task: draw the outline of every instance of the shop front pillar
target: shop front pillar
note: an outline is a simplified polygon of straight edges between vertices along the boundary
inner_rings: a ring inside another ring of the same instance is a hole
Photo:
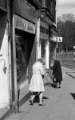
[[[12,28],[12,42],[13,46],[12,44],[13,50],[12,48],[13,52],[13,72],[14,86],[14,106],[17,113],[18,109],[18,92],[17,79],[17,71],[16,58],[16,47],[15,34],[15,18],[13,14],[12,21],[13,21],[12,25],[13,23]]]
[[[41,57],[41,48],[40,35],[40,17],[37,22],[36,31],[36,59],[42,58]]]
[[[45,56],[46,68],[49,69],[49,41],[47,41],[45,45]]]

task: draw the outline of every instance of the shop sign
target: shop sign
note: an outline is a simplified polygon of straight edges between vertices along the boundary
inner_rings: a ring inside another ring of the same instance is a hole
[[[63,37],[60,37],[54,36],[50,38],[51,41],[58,42],[62,42],[63,41]]]
[[[23,30],[30,33],[35,34],[35,25],[32,23],[20,17],[15,15],[14,18],[15,16],[15,28],[22,30]]]
[[[63,41],[63,37],[56,37],[56,41],[58,42],[62,42]]]

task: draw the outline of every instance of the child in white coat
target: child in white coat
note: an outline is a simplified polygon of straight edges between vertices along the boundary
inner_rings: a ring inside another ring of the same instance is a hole
[[[29,87],[29,91],[32,93],[30,101],[30,102],[33,106],[33,102],[36,94],[37,92],[39,96],[39,105],[42,105],[42,101],[43,93],[45,90],[44,86],[43,77],[41,77],[45,74],[45,70],[42,60],[43,59],[39,59],[33,64],[32,68],[32,72],[33,70],[32,76]]]

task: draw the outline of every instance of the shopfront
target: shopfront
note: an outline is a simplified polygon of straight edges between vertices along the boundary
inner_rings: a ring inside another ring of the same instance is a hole
[[[26,20],[16,15],[14,15],[14,39],[15,37],[14,46],[15,44],[14,52],[13,52],[15,57],[13,58],[15,58],[14,65],[14,72],[15,70],[14,76],[15,82],[16,80],[15,87],[19,84],[19,85],[26,80],[27,80],[27,77],[29,77],[31,70],[32,65],[35,60],[34,59],[34,58],[36,51],[34,50],[35,42],[35,24],[33,24],[33,23]],[[35,51],[35,53],[32,52]],[[16,74],[16,78],[15,76]],[[34,56],[33,55],[34,53]]]

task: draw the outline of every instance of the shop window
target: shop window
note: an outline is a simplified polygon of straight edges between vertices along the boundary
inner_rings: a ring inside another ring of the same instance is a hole
[[[30,61],[31,53],[33,48],[34,36],[31,34],[27,33],[23,31],[24,32],[20,31],[22,32],[18,31],[16,33],[16,57],[17,69],[17,73],[18,81],[21,82],[25,79],[22,79],[27,76],[27,71],[28,73],[27,69]]]

